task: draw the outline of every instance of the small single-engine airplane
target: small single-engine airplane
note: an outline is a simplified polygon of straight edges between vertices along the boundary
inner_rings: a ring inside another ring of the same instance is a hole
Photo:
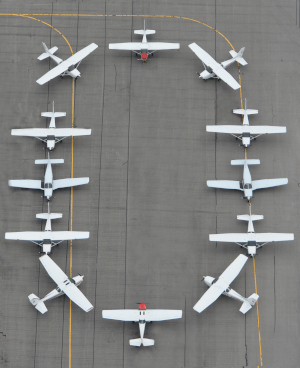
[[[43,298],[41,299],[34,294],[30,294],[28,298],[31,303],[39,312],[43,314],[48,311],[44,303],[45,301],[53,299],[64,294],[65,294],[76,304],[82,309],[86,312],[90,311],[94,308],[93,306],[79,289],[77,288],[83,281],[84,276],[79,275],[72,278],[69,278],[53,260],[47,255],[43,255],[43,256],[39,258],[45,269],[49,275],[57,285],[57,288],[53,290]]]
[[[232,88],[235,90],[239,89],[241,86],[225,69],[230,65],[236,61],[242,65],[248,65],[244,58],[242,58],[243,53],[246,48],[242,48],[237,54],[234,50],[229,51],[232,57],[233,58],[228,60],[220,63],[216,62],[209,54],[195,43],[191,43],[193,44],[188,45],[189,47],[196,55],[202,62],[205,69],[202,73],[198,73],[199,77],[205,80],[212,78],[221,79]]]
[[[245,109],[234,109],[232,113],[244,115],[243,122],[243,126],[231,125],[206,125],[206,132],[222,133],[226,133],[230,134],[236,138],[241,140],[244,147],[250,146],[250,142],[255,139],[261,135],[265,134],[286,133],[286,127],[272,126],[249,126],[249,120],[248,115],[254,114],[258,114],[258,110],[251,109],[247,109],[247,102],[245,98]]]
[[[35,82],[39,83],[38,84],[42,85],[54,78],[60,75],[62,79],[66,75],[70,76],[76,80],[81,77],[81,73],[77,69],[83,59],[96,49],[99,47],[94,43],[93,43],[79,51],[64,61],[58,57],[53,54],[59,49],[56,46],[48,49],[45,43],[42,43],[44,48],[45,52],[38,57],[38,60],[43,60],[49,57],[55,61],[58,65],[54,68],[49,71]]]
[[[141,345],[146,346],[153,346],[155,342],[153,339],[148,339],[144,338],[144,334],[146,323],[147,322],[161,321],[174,319],[178,319],[182,317],[182,310],[152,310],[146,309],[146,303],[139,303],[139,306],[138,310],[132,310],[128,309],[122,310],[102,310],[102,317],[108,319],[112,319],[116,320],[138,322],[139,324],[140,338],[136,339],[131,339],[128,343],[132,346],[140,347]]]
[[[36,218],[45,219],[46,221],[45,231],[39,231],[13,232],[9,232],[5,233],[5,239],[14,240],[21,240],[30,241],[42,247],[42,252],[47,254],[51,252],[51,248],[55,246],[60,244],[64,240],[88,239],[90,234],[89,232],[77,231],[52,231],[51,220],[54,219],[62,218],[62,213],[50,213],[49,202],[48,203],[48,213],[44,213],[36,214]]]
[[[284,185],[288,184],[288,178],[269,179],[257,180],[252,180],[250,172],[248,165],[256,165],[260,164],[260,160],[251,159],[247,159],[243,160],[231,160],[231,165],[244,165],[243,176],[243,182],[238,181],[228,180],[207,180],[207,186],[209,187],[227,189],[232,189],[239,190],[244,192],[244,198],[249,201],[253,196],[253,191],[259,189],[267,188],[272,187]]]
[[[224,295],[240,301],[243,303],[239,311],[244,314],[250,310],[254,306],[257,301],[259,297],[256,293],[252,294],[249,298],[245,298],[229,287],[229,286],[238,275],[246,262],[249,258],[243,255],[239,255],[225,270],[218,279],[208,276],[203,277],[204,282],[210,287],[204,294],[201,298],[195,305],[193,309],[199,313],[200,313],[204,310],[219,298],[222,294]]]
[[[147,30],[145,24],[145,19],[144,22],[144,30],[135,30],[134,33],[136,34],[143,35],[142,42],[115,43],[109,44],[109,49],[124,50],[129,50],[134,52],[142,58],[137,60],[147,61],[149,55],[152,55],[155,51],[162,50],[179,49],[181,44],[177,43],[151,42],[147,42],[147,35],[154,34],[157,32],[154,30]]]
[[[78,136],[91,135],[91,129],[77,128],[56,128],[55,122],[55,118],[67,116],[65,112],[54,112],[54,102],[53,100],[53,112],[42,112],[41,115],[42,116],[51,118],[49,128],[38,128],[16,129],[11,129],[11,135],[18,136],[25,136],[34,137],[46,143],[48,148],[51,152],[55,148],[55,144],[61,141],[67,137],[74,136]]]
[[[48,159],[42,160],[35,160],[35,164],[46,164],[47,166],[44,177],[44,181],[38,180],[27,180],[29,179],[21,180],[9,180],[8,182],[9,186],[16,187],[32,189],[39,189],[44,191],[44,195],[49,201],[52,196],[54,190],[61,188],[65,188],[70,187],[77,186],[89,183],[89,177],[77,178],[71,178],[55,180],[53,179],[53,175],[52,168],[51,164],[57,164],[64,163],[64,159],[51,159],[48,151]]]
[[[246,215],[248,214],[236,216],[238,220],[248,221],[248,229],[247,233],[238,233],[216,234],[209,234],[209,240],[215,242],[226,242],[235,243],[248,250],[248,255],[255,256],[257,250],[269,242],[288,241],[294,240],[294,234],[288,233],[255,233],[253,223],[253,221],[260,220],[264,218],[262,215]]]

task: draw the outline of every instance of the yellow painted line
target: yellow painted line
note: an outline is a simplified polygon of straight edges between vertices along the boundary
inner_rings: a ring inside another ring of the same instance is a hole
[[[263,366],[262,355],[261,338],[260,326],[259,311],[258,300],[256,303],[257,308],[257,312],[258,330],[259,341],[260,357],[260,362],[261,366]],[[253,264],[254,272],[255,290],[256,295],[257,293],[257,289],[256,272],[255,262],[255,258],[253,255]]]
[[[15,16],[22,17],[38,21],[50,27],[62,36],[68,45],[73,56],[72,47],[67,39],[59,30],[48,23],[37,18],[34,16],[49,16],[72,17],[130,17],[163,18],[176,18],[191,21],[205,26],[214,31],[226,40],[235,52],[235,49],[229,40],[220,32],[214,28],[200,21],[191,18],[168,15],[131,15],[133,14],[125,15],[97,14],[28,14],[0,13],[0,16]],[[70,299],[70,308],[69,331],[69,368],[71,368],[71,343],[72,321],[72,303]],[[72,128],[74,128],[74,118],[75,112],[74,108],[75,92],[75,82],[73,78],[72,83]],[[73,187],[71,187],[70,210],[70,229],[72,232],[73,216]],[[259,336],[260,356],[261,364],[263,367],[262,361],[261,338],[260,331],[259,316],[258,301],[257,304],[257,308],[258,328]],[[72,136],[71,153],[71,176],[73,179],[74,149],[74,141]],[[70,242],[70,278],[72,275],[72,239]],[[255,285],[256,294],[257,292],[256,274],[255,265],[255,259],[253,258]],[[241,107],[243,110],[242,88],[240,88],[240,93]],[[238,62],[239,79],[239,83],[241,86],[241,76],[239,63]],[[251,210],[251,204],[249,200],[249,213]],[[245,156],[247,159],[247,150],[245,147]]]

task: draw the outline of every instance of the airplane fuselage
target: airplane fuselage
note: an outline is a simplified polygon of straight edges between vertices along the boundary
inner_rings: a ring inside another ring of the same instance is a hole
[[[244,198],[248,199],[249,200],[253,197],[252,182],[251,174],[249,168],[247,164],[245,162],[244,166],[243,175],[243,182],[242,182],[244,194]]]
[[[49,162],[47,165],[45,174],[44,179],[44,186],[43,191],[44,189],[44,195],[49,201],[53,194],[53,175],[51,163]]]
[[[231,298],[241,301],[242,303],[248,300],[245,298],[238,293],[234,290],[228,287],[222,294]],[[207,277],[204,277],[204,281],[208,287],[212,286],[213,283],[217,281],[218,280],[214,278],[209,276],[205,276]]]
[[[58,287],[57,287],[49,293],[43,298],[40,300],[43,302],[53,299],[60,296],[64,294],[64,292]],[[78,276],[80,275],[76,276],[71,279],[69,277],[69,280],[77,286],[79,286],[83,281],[84,276]]]
[[[81,74],[77,69],[75,66],[76,65],[71,65],[61,76],[67,75],[71,76],[71,77],[76,79],[81,76]],[[53,54],[49,53],[49,55],[56,63],[58,65],[63,62],[63,60]]]

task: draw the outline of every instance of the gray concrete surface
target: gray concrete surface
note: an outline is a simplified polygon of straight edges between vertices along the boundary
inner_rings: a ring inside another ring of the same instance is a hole
[[[28,302],[27,295],[34,293],[42,297],[56,286],[38,261],[39,249],[31,243],[4,241],[5,231],[38,230],[45,226],[34,214],[46,210],[47,206],[39,191],[8,188],[7,180],[22,178],[41,179],[44,167],[34,165],[34,159],[46,156],[42,143],[35,139],[11,137],[10,128],[45,126],[49,124],[39,113],[52,109],[50,101],[55,100],[56,111],[67,111],[67,117],[57,120],[57,126],[71,126],[72,107],[70,78],[52,80],[48,85],[40,86],[35,82],[54,63],[35,59],[43,52],[41,42],[60,47],[56,54],[64,59],[71,54],[65,40],[49,26],[29,18],[0,15],[1,109],[0,161],[1,181],[1,294],[0,311],[1,367],[71,367],[193,367],[261,367],[256,308],[245,316],[238,312],[240,303],[224,297],[200,315],[191,309],[207,288],[201,281],[203,275],[218,276],[244,250],[233,244],[213,244],[208,241],[209,233],[247,231],[246,223],[236,221],[236,215],[248,213],[248,206],[239,193],[206,188],[207,179],[242,179],[242,168],[230,166],[230,160],[244,158],[244,150],[234,138],[206,133],[205,126],[209,124],[241,123],[240,118],[232,113],[232,109],[240,107],[240,94],[221,82],[198,80],[195,71],[202,71],[202,64],[187,47],[190,42],[197,42],[219,61],[228,59],[230,46],[223,37],[204,25],[191,20],[174,18],[147,18],[147,26],[158,32],[150,38],[154,41],[181,42],[180,51],[159,52],[144,65],[132,53],[108,50],[108,43],[139,40],[132,30],[142,28],[144,17],[80,17],[34,16],[56,28],[67,38],[75,52],[93,41],[100,47],[79,66],[83,76],[75,84],[75,127],[92,127],[91,137],[74,138],[74,176],[90,176],[90,185],[74,188],[73,230],[91,231],[90,240],[73,241],[73,275],[80,273],[86,275],[81,289],[96,308],[88,314],[72,305],[72,361],[69,365],[69,299],[62,297],[47,303],[48,313],[41,315]],[[295,232],[295,242],[265,245],[256,258],[263,367],[299,367],[299,313],[298,221],[299,213],[299,88],[299,2],[260,1],[194,2],[172,1],[124,2],[27,2],[1,2],[1,13],[25,14],[164,14],[194,19],[217,29],[238,49],[246,46],[245,57],[249,64],[241,69],[243,99],[248,98],[248,106],[259,110],[259,115],[251,117],[250,124],[287,125],[287,135],[260,137],[248,150],[248,158],[260,158],[261,165],[250,168],[254,179],[289,177],[289,186],[258,191],[252,202],[252,213],[265,215],[265,220],[254,224],[256,231]],[[102,309],[136,308],[136,302],[145,302],[149,308],[184,309],[182,320],[148,324],[145,336],[155,339],[155,347],[137,349],[129,346],[128,339],[138,337],[138,324],[102,320]],[[70,226],[70,190],[58,190],[51,202],[51,211],[64,213],[62,219],[53,221],[53,230],[64,230]],[[52,158],[65,158],[65,164],[53,167],[55,178],[69,177],[71,170],[71,140],[67,139],[55,149]],[[247,297],[255,291],[252,259],[231,286]],[[53,251],[52,259],[69,273],[70,244],[64,243]],[[237,65],[228,70],[238,79]]]

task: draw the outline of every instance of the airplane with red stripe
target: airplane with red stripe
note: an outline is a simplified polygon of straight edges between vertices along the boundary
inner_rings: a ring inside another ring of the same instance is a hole
[[[156,31],[147,29],[146,30],[145,21],[144,19],[144,30],[135,30],[134,33],[139,34],[143,36],[142,42],[115,43],[109,43],[109,49],[122,50],[129,50],[134,52],[142,58],[138,59],[143,61],[143,62],[147,61],[149,55],[153,55],[153,53],[159,50],[164,50],[177,49],[181,48],[179,43],[152,42],[147,42],[147,35],[154,34],[156,33]]]

